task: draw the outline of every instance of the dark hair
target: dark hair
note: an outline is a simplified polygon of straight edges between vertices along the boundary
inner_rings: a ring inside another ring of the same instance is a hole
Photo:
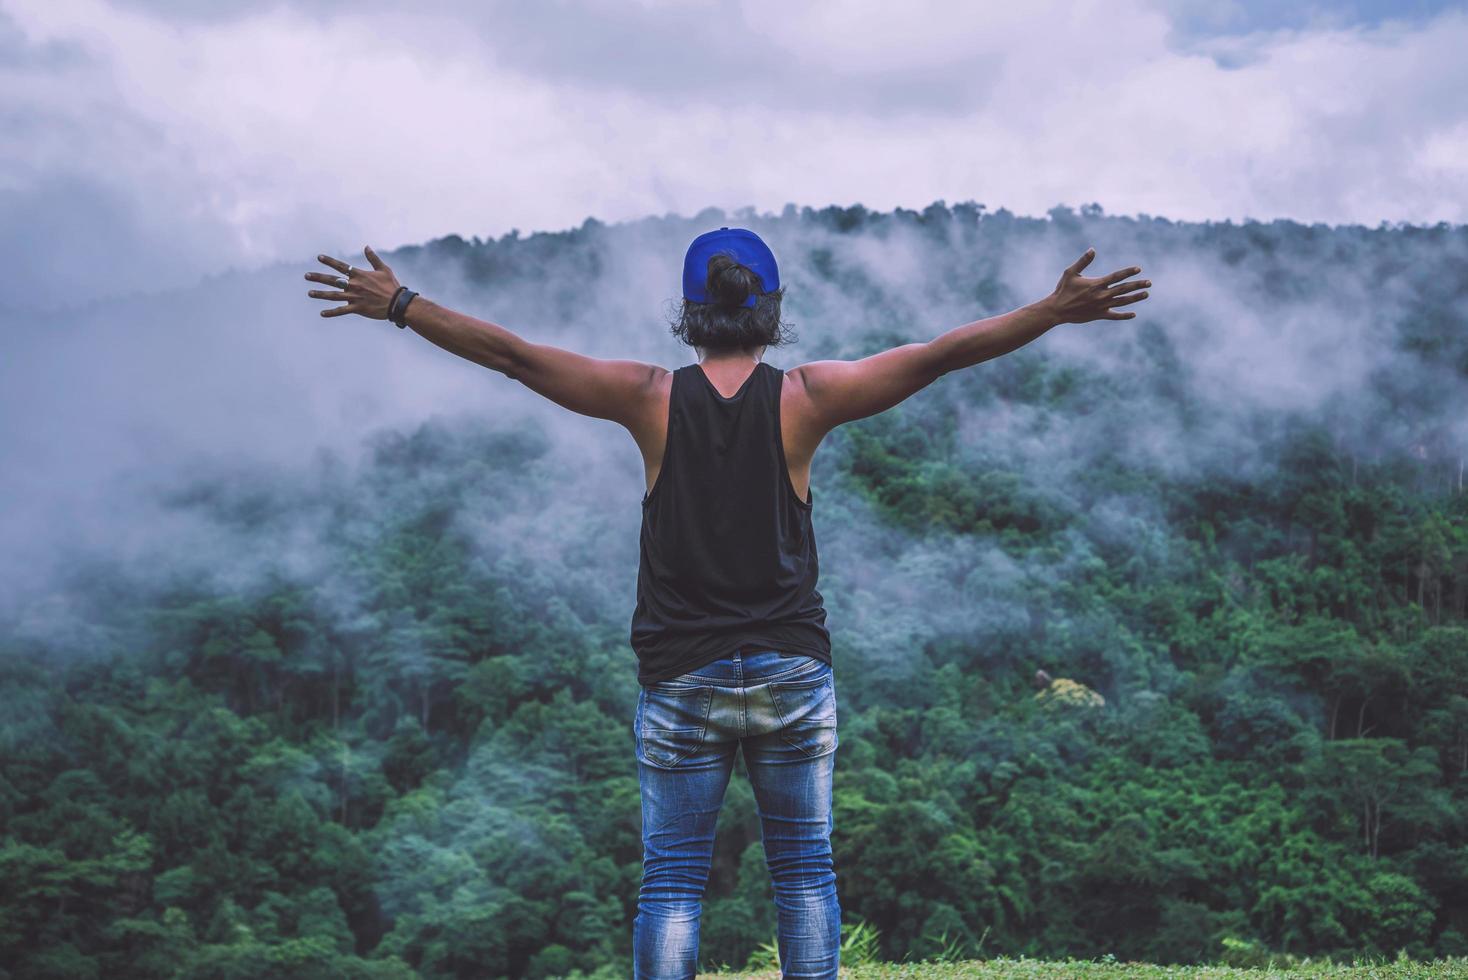
[[[671,332],[685,344],[708,351],[725,351],[784,345],[797,339],[780,317],[784,286],[765,294],[759,275],[727,253],[717,253],[709,259],[706,286],[709,303],[700,303],[684,298],[671,325]],[[756,304],[751,308],[743,305],[751,294],[756,295]]]

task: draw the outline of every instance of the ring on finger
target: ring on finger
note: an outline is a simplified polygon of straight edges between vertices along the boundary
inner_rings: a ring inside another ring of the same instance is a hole
[[[334,283],[338,288],[345,289],[349,283],[347,279],[337,277]]]

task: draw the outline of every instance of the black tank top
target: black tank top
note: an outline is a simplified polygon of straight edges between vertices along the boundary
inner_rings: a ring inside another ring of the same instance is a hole
[[[801,501],[789,479],[780,426],[782,370],[760,361],[734,397],[724,399],[697,363],[673,371],[666,447],[658,478],[643,499],[637,601],[631,624],[631,642],[639,660],[639,682],[644,685],[679,675],[741,650],[774,649],[810,655],[831,663],[831,647],[823,599],[817,588],[819,563],[812,523],[813,492]]]

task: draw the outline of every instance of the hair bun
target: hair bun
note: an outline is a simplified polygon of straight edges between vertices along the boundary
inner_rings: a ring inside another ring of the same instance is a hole
[[[737,309],[744,306],[750,296],[762,292],[762,283],[758,274],[726,253],[717,253],[709,259],[706,288],[711,304],[721,308]]]

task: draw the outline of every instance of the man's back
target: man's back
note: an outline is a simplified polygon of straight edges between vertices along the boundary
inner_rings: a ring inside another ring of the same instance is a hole
[[[790,479],[798,497],[808,501],[810,472],[815,450],[830,429],[819,426],[819,412],[814,411],[805,388],[802,367],[781,372],[784,379],[780,394],[781,438]],[[649,381],[641,409],[628,427],[643,453],[647,489],[651,490],[658,478],[667,436],[667,424],[674,371],[658,368]],[[747,360],[727,361],[712,359],[701,365],[695,365],[715,391],[726,397],[736,393],[744,386],[758,365]]]
[[[663,455],[652,484],[643,498],[637,601],[630,637],[639,660],[639,679],[644,685],[682,674],[745,648],[782,648],[830,661],[830,640],[822,597],[817,588],[819,562],[812,521],[813,493],[797,494],[782,453],[781,412],[784,371],[758,362],[735,391],[721,392],[698,363],[670,372]]]

